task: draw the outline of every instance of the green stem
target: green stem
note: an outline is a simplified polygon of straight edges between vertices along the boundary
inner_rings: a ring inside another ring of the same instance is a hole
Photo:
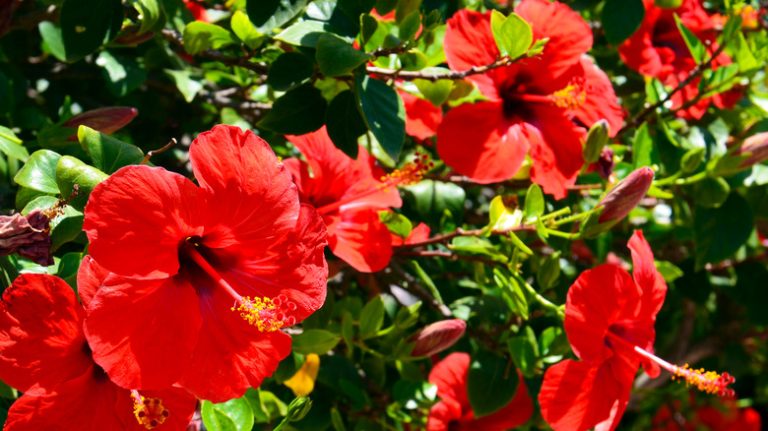
[[[545,310],[550,312],[556,314],[561,320],[564,319],[564,308],[557,305],[547,299],[538,292],[528,283],[521,277],[517,274],[513,272],[512,275],[525,289],[529,295],[533,297]]]
[[[590,216],[595,209],[584,212],[577,213],[567,217],[555,221],[551,224],[556,227],[565,224],[577,221],[580,221]]]
[[[557,230],[547,229],[547,233],[550,235],[570,240],[576,240],[581,238],[581,234],[580,232],[570,233],[562,232]]]
[[[571,211],[570,207],[565,207],[558,210],[552,212],[548,214],[544,215],[539,218],[542,222],[558,217],[562,215],[568,215],[572,212]]]

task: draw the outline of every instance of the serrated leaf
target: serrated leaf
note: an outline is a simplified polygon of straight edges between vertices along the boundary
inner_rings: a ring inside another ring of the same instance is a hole
[[[745,199],[736,193],[731,193],[727,200],[718,208],[714,209],[698,208],[695,213],[694,222],[694,235],[696,246],[696,268],[701,268],[707,263],[714,263],[719,262],[729,257],[739,249],[748,239],[754,228],[754,221],[752,209]]]

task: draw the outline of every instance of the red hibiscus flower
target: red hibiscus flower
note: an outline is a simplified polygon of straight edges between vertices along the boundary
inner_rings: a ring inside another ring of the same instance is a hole
[[[518,61],[511,66],[494,69],[487,73],[470,77],[487,100],[482,102],[462,105],[448,112],[437,133],[437,149],[440,156],[450,167],[480,183],[489,183],[510,179],[518,170],[529,155],[533,162],[531,173],[532,180],[543,187],[544,191],[558,198],[565,197],[567,186],[573,184],[583,164],[582,141],[587,128],[602,118],[607,121],[613,134],[621,128],[623,114],[607,75],[583,55],[592,47],[592,35],[588,24],[574,11],[564,4],[542,0],[523,0],[514,10],[532,26],[535,39],[549,38],[542,54],[536,57]],[[500,55],[490,30],[490,15],[463,10],[448,20],[445,42],[447,62],[453,70],[462,70],[494,62]]]
[[[614,430],[626,408],[635,375],[641,364],[649,376],[657,377],[662,367],[682,380],[706,392],[729,396],[733,392],[726,387],[734,381],[730,375],[691,369],[670,364],[652,354],[655,335],[655,320],[665,298],[667,287],[654,265],[653,254],[641,231],[636,231],[629,242],[634,269],[632,277],[619,265],[605,264],[583,272],[571,287],[567,295],[565,318],[565,330],[572,348],[579,360],[565,360],[551,367],[546,371],[539,397],[542,415],[554,430],[580,431],[595,428],[601,430]]]
[[[0,379],[25,393],[10,408],[4,429],[9,431],[66,430],[143,430],[156,428],[160,430],[185,430],[195,410],[197,400],[184,390],[176,388],[142,392],[128,390],[115,385],[93,360],[83,333],[82,324],[84,312],[73,291],[63,280],[53,276],[38,274],[23,274],[3,293],[0,311]]]
[[[194,0],[183,0],[184,4],[189,11],[191,13],[195,20],[206,22],[210,22],[210,21],[207,15],[207,11],[205,7],[201,4]]]
[[[336,148],[323,127],[317,131],[300,136],[287,136],[288,140],[294,144],[306,158],[306,162],[295,158],[286,160],[286,165],[291,172],[298,187],[302,201],[312,204],[322,216],[328,228],[328,242],[333,253],[359,271],[366,272],[379,271],[388,265],[392,255],[392,236],[387,227],[380,221],[379,211],[401,206],[402,202],[395,185],[414,180],[413,175],[418,176],[417,169],[398,171],[385,177],[382,171],[374,166],[374,159],[360,146],[357,160],[353,159]]]
[[[674,14],[678,15],[685,26],[704,41],[711,53],[716,50],[717,21],[716,17],[707,13],[703,8],[700,0],[684,0],[680,7],[673,9],[662,8],[655,5],[654,0],[644,0],[646,13],[639,29],[619,47],[620,56],[629,67],[643,75],[661,80],[666,86],[677,87],[697,65],[675,23]],[[685,118],[700,119],[712,103],[721,108],[728,108],[733,106],[741,96],[741,91],[737,89],[699,100],[695,103],[688,103],[698,97],[700,79],[696,78],[672,97],[672,109],[679,109],[678,115]],[[732,63],[727,54],[720,54],[713,63],[713,69]]]
[[[523,424],[529,420],[533,413],[533,404],[522,377],[516,392],[509,404],[495,413],[479,418],[475,418],[467,396],[467,380],[470,363],[470,355],[460,352],[451,354],[435,365],[429,376],[429,382],[437,386],[440,400],[430,411],[427,426],[427,431],[505,431]]]
[[[679,402],[672,405],[663,405],[653,418],[654,431],[695,431],[705,429],[712,431],[729,431],[733,430],[746,431],[760,431],[762,423],[759,413],[752,408],[739,408],[735,400],[722,400],[721,405],[700,407],[691,413],[679,411]]]
[[[326,292],[327,265],[323,256],[325,229],[313,208],[301,205],[292,179],[266,142],[251,133],[232,126],[218,126],[198,136],[190,146],[190,159],[199,187],[183,176],[158,168],[138,166],[124,167],[94,189],[85,210],[84,228],[90,241],[91,258],[82,271],[89,287],[85,296],[93,296],[87,307],[86,334],[96,360],[115,382],[124,387],[155,389],[178,383],[198,397],[218,402],[241,396],[248,387],[258,386],[290,351],[291,338],[279,329],[301,321],[323,304]]]
[[[425,141],[437,134],[437,129],[442,121],[443,115],[442,109],[434,105],[429,101],[416,96],[405,91],[398,91],[404,103],[406,114],[406,133],[420,141]]]
[[[428,238],[429,240],[430,230],[429,226],[423,223],[419,223],[418,225],[413,228],[407,238],[404,238],[394,234],[392,234],[392,242],[393,246],[398,246],[414,244],[426,241]]]

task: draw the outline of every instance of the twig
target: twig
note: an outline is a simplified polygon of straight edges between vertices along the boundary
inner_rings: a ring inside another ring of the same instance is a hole
[[[160,148],[156,150],[149,150],[140,163],[141,165],[147,164],[154,155],[162,153],[168,150],[178,143],[175,138],[171,138],[167,144]]]
[[[434,244],[443,243],[447,242],[456,237],[463,236],[479,236],[486,232],[484,229],[475,229],[467,230],[460,228],[458,228],[452,232],[438,235],[422,241],[395,246],[395,250],[400,249],[414,248]],[[511,232],[524,231],[531,231],[535,230],[535,226],[521,225],[509,229],[492,231],[491,233],[497,235],[505,235]]]
[[[443,79],[452,80],[460,80],[472,75],[481,74],[500,67],[508,66],[512,64],[523,57],[512,58],[508,57],[503,57],[490,64],[479,66],[474,66],[468,70],[460,71],[452,71],[440,73],[432,73],[421,71],[407,71],[396,69],[391,69],[372,66],[368,66],[366,69],[368,73],[383,76],[395,78],[408,81],[412,80],[421,79],[431,81],[435,81]]]
[[[226,64],[232,66],[242,67],[261,74],[265,74],[269,71],[269,66],[265,64],[251,62],[248,57],[234,57],[228,56],[217,50],[209,49],[196,54],[199,56]],[[183,37],[179,32],[169,29],[163,29],[162,34],[164,38],[179,48],[184,48]]]

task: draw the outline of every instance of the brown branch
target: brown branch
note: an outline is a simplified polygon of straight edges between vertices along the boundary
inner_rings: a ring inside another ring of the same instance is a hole
[[[369,66],[366,69],[369,74],[395,78],[408,81],[418,79],[422,79],[430,81],[435,81],[443,79],[452,80],[460,80],[472,75],[481,74],[500,67],[508,66],[512,64],[523,57],[512,58],[508,57],[503,57],[490,64],[479,66],[474,66],[468,70],[460,71],[452,71],[440,73],[432,73],[421,71],[406,71],[398,69],[392,69]]]
[[[209,49],[196,54],[197,55],[204,58],[220,62],[230,66],[235,66],[242,67],[260,74],[265,74],[269,71],[269,66],[265,64],[251,62],[248,57],[235,57],[229,56],[217,50]],[[162,34],[165,39],[170,42],[178,48],[184,49],[183,37],[180,33],[174,30],[167,29],[163,29]]]
[[[673,89],[669,92],[660,100],[653,104],[648,106],[630,120],[619,132],[619,134],[636,127],[644,121],[646,117],[665,104],[677,93],[682,90],[705,71],[711,67],[718,56],[724,51],[726,44],[723,43],[711,54],[709,59],[705,62],[701,63],[691,70],[687,77],[682,81]]]
[[[421,247],[423,246],[447,242],[456,237],[463,236],[479,236],[486,232],[484,229],[477,229],[465,230],[461,228],[458,228],[452,232],[438,235],[422,241],[394,246],[395,250]],[[505,235],[511,232],[524,231],[531,231],[535,230],[535,226],[521,225],[508,229],[491,231],[491,234],[498,235]]]

